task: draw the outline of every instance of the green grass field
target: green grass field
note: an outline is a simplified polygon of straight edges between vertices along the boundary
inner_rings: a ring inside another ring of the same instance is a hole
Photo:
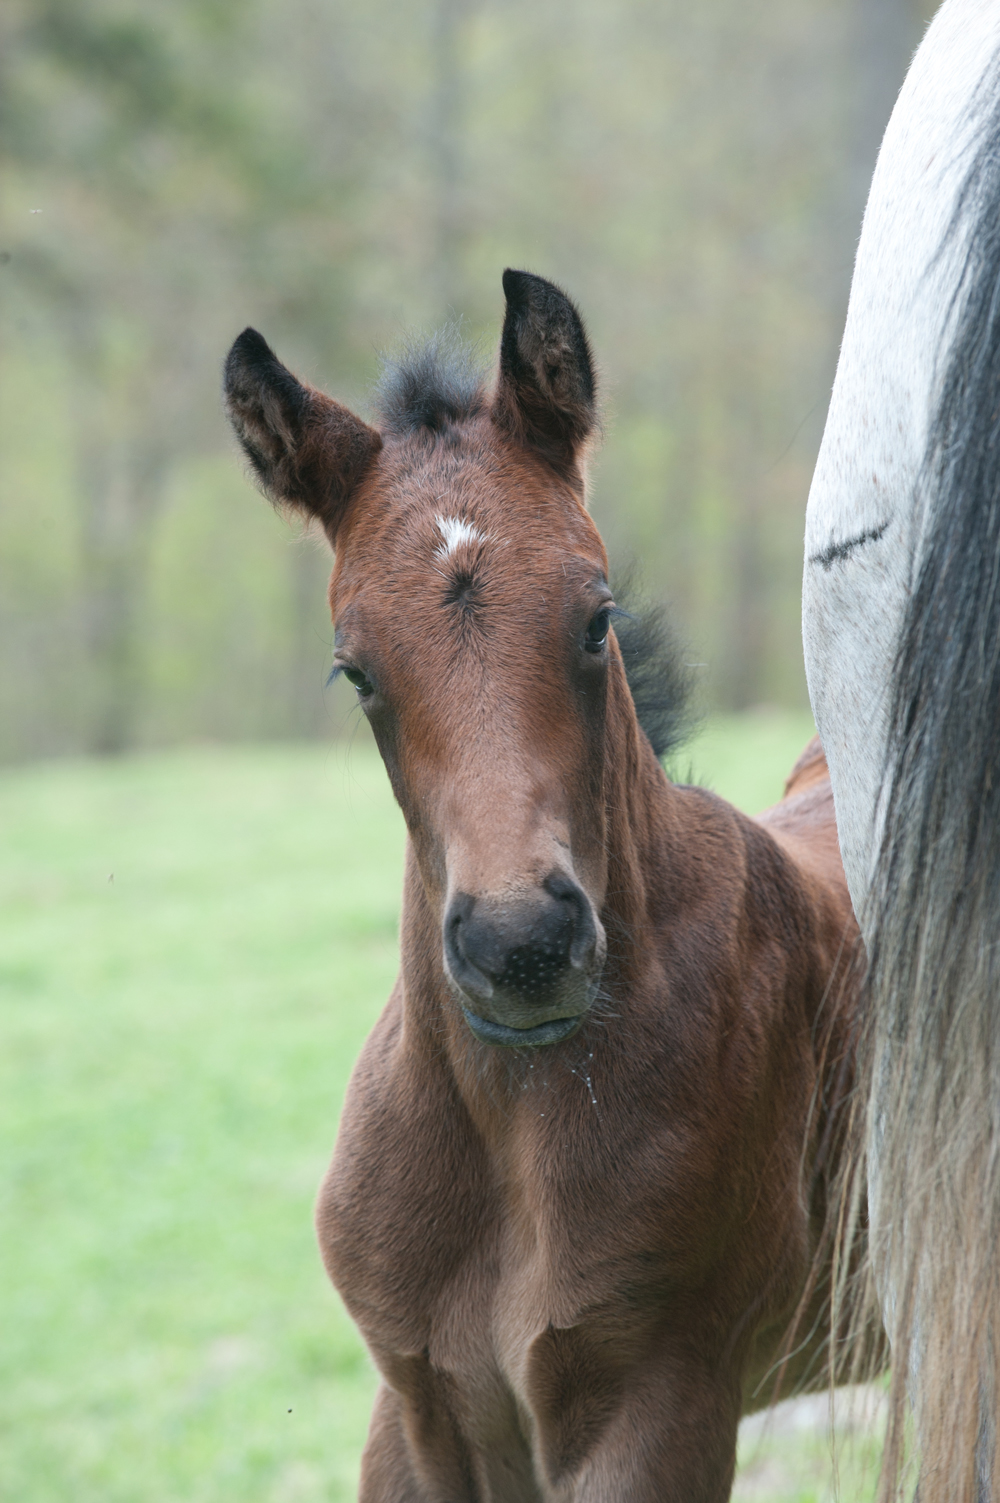
[[[350,1067],[394,977],[403,829],[376,756],[360,737],[356,745],[200,749],[109,763],[67,762],[5,770],[0,776],[0,1109],[3,1177],[0,1187],[0,1498],[6,1503],[309,1503],[352,1498],[374,1380],[367,1357],[322,1273],[311,1232],[311,1201],[330,1150]],[[811,731],[808,717],[773,714],[710,724],[680,766],[751,811],[779,797],[784,775]],[[829,1496],[829,1460],[817,1438],[776,1434],[771,1443],[747,1439],[741,1497],[801,1503]]]

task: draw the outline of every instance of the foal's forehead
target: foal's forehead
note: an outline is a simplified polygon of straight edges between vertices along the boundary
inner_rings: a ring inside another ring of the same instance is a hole
[[[368,558],[375,554],[382,570],[407,572],[429,568],[433,572],[474,558],[480,568],[526,571],[533,575],[556,567],[567,577],[602,575],[606,562],[600,536],[573,488],[533,457],[475,432],[456,431],[429,442],[386,445],[370,506],[364,507],[356,525],[357,539]]]

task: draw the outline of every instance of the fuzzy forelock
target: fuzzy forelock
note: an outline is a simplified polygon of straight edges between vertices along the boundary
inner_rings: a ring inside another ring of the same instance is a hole
[[[397,355],[385,357],[374,395],[375,410],[382,431],[399,437],[422,430],[435,432],[450,424],[463,422],[484,410],[486,403],[486,376],[475,350],[461,339],[454,328],[446,328],[422,344],[410,343]]]

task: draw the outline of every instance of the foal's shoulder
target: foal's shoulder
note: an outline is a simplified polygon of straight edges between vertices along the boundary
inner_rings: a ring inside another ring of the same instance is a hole
[[[751,818],[706,789],[694,786],[674,786],[683,815],[687,854],[697,850],[702,859],[694,865],[703,869],[716,893],[727,884],[735,899],[739,893],[759,895],[776,884],[787,900],[793,891],[811,906],[818,905],[839,923],[854,922],[840,852],[831,782],[819,736],[812,738],[796,761],[786,781],[783,796],[778,803]],[[689,861],[686,870],[689,878],[697,874]]]
[[[822,744],[818,735],[814,735],[797,759],[785,782],[783,793],[783,802],[788,799],[820,784],[829,784],[830,777]]]
[[[838,898],[846,898],[846,886],[837,833],[833,795],[827,763],[819,737],[814,735],[796,761],[786,781],[782,800],[756,816],[756,823],[764,827],[786,853],[811,876],[835,892]]]

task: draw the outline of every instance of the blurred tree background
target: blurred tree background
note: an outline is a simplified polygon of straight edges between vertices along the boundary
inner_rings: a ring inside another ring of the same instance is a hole
[[[327,733],[337,716],[323,689],[332,638],[323,600],[328,557],[249,494],[219,411],[218,368],[232,337],[251,322],[295,370],[363,411],[381,350],[454,317],[489,356],[497,339],[503,265],[525,266],[561,283],[582,306],[602,369],[607,438],[594,470],[593,507],[614,558],[640,560],[649,592],[666,601],[704,668],[706,700],[721,708],[804,703],[798,609],[803,511],[827,403],[868,177],[897,88],[932,7],[926,0],[777,0],[755,7],[724,0],[412,0],[4,0],[0,31],[0,759],[192,741]]]

